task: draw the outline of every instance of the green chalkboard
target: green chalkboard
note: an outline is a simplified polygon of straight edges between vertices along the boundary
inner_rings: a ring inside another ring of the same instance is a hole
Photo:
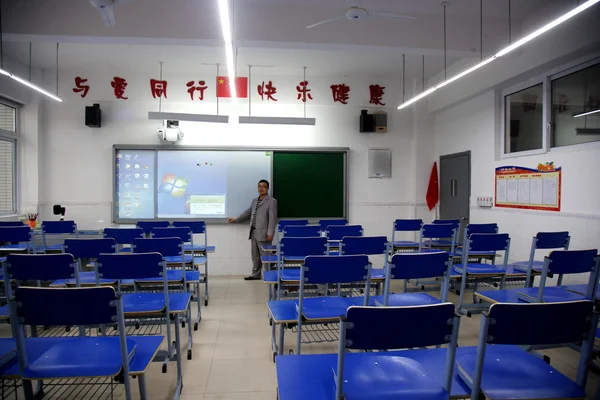
[[[278,218],[345,218],[345,199],[346,193],[345,186],[345,152],[309,152],[275,151],[273,155],[273,196],[278,202]]]

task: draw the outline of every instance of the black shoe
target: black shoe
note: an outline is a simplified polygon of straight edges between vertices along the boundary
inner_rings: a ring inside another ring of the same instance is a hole
[[[244,277],[244,280],[248,281],[255,280],[259,280],[262,278],[258,276],[253,276],[251,275],[249,276]]]

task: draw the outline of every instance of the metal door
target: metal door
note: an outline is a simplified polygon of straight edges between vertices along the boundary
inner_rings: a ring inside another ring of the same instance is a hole
[[[441,219],[457,219],[461,221],[461,225],[459,241],[462,242],[465,227],[469,222],[470,190],[470,151],[465,152],[440,156],[440,215]]]

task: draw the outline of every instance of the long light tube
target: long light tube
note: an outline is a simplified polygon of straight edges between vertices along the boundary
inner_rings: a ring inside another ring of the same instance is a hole
[[[229,0],[218,0],[221,25],[225,44],[226,60],[230,91],[232,99],[237,99],[235,76],[236,78],[235,70],[234,55],[233,51],[232,34],[229,7]]]
[[[45,95],[59,102],[62,102],[62,99],[40,87],[34,84],[29,81],[22,78],[7,71],[0,68],[0,74],[5,75],[20,83]]]
[[[458,74],[446,80],[401,104],[397,109],[402,109],[410,105],[432,93],[432,92],[453,82],[484,66],[509,53],[541,35],[591,7],[600,2],[600,0],[589,0],[584,3],[521,39],[513,43],[507,47],[501,50],[493,56]]]
[[[588,112],[584,112],[577,114],[573,115],[574,118],[582,117],[585,116],[597,113],[600,113],[600,109],[596,109]]]

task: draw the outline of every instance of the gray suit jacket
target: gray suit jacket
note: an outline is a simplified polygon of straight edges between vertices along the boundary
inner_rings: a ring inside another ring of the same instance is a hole
[[[254,233],[256,240],[261,241],[267,241],[267,234],[274,237],[277,221],[277,201],[273,198],[267,195],[261,202],[260,206],[258,207],[256,219],[256,225]],[[236,222],[243,222],[251,220],[253,214],[256,208],[258,198],[253,198],[250,208],[249,208],[236,218]]]

